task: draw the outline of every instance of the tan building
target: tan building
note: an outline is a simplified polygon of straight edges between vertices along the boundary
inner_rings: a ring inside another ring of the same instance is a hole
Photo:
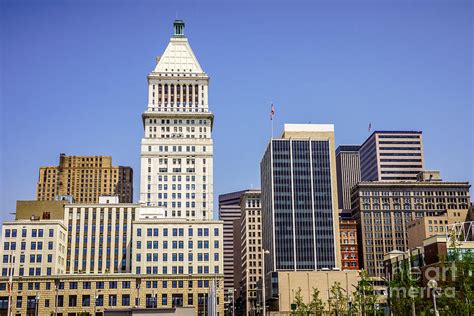
[[[38,219],[49,220],[47,219],[64,220],[64,205],[67,204],[67,201],[17,201],[16,206],[15,220],[28,220],[33,218]]]
[[[383,263],[385,254],[395,250],[406,251],[408,247],[408,224],[414,220],[428,216],[438,216],[450,211],[466,214],[470,203],[469,192],[470,184],[466,182],[444,182],[439,178],[427,177],[420,175],[417,181],[385,181],[363,182],[356,185],[352,191],[352,214],[358,226],[359,264],[372,276],[380,276],[384,274]]]
[[[36,196],[38,201],[51,201],[55,200],[57,196],[73,196],[77,203],[97,203],[99,196],[112,195],[118,195],[121,203],[131,203],[133,200],[133,172],[131,167],[112,166],[112,157],[108,156],[67,156],[61,153],[59,161],[59,166],[54,166],[40,167],[39,177],[37,185]]]
[[[330,296],[330,288],[334,283],[339,282],[347,295],[348,301],[354,300],[354,292],[359,280],[359,271],[326,271],[272,272],[272,283],[266,286],[270,303],[266,302],[269,306],[268,313],[273,315],[272,311],[277,312],[274,314],[291,313],[291,304],[294,303],[296,293],[300,288],[304,304],[309,304],[311,299],[314,287],[320,291],[319,297],[325,304],[325,310],[328,310],[328,300]]]
[[[241,210],[240,233],[241,239],[240,243],[241,267],[239,275],[241,277],[240,284],[240,290],[243,303],[244,303],[245,315],[254,315],[256,310],[257,288],[257,283],[261,278],[263,274],[262,267],[262,227],[261,204],[261,194],[260,190],[249,190],[242,194],[241,201]]]
[[[432,236],[439,235],[446,236],[448,229],[448,225],[468,221],[468,209],[454,210],[451,209],[438,216],[426,216],[415,220],[407,225],[408,237],[408,248],[412,249],[416,247],[421,246],[424,240]]]
[[[223,291],[223,282],[216,277],[203,275],[198,276],[180,275],[157,276],[153,275],[139,276],[131,274],[116,274],[112,277],[108,275],[77,274],[73,275],[61,275],[34,277],[14,277],[12,281],[12,315],[49,315],[56,312],[60,315],[69,315],[81,312],[88,312],[93,315],[101,315],[107,310],[117,310],[134,307],[151,310],[156,309],[162,310],[167,308],[180,307],[191,308],[194,316],[206,314],[212,307],[210,298],[213,291],[217,291],[216,315],[223,315],[223,300],[221,299]],[[9,277],[1,277],[0,282],[0,302],[3,306],[7,306]]]

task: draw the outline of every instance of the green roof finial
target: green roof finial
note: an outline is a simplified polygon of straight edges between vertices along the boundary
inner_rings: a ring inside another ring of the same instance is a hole
[[[174,37],[184,37],[184,30],[185,24],[183,20],[175,20],[174,23]]]

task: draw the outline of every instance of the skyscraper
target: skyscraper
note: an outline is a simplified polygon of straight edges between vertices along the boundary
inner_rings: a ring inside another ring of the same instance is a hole
[[[224,260],[225,292],[227,293],[229,289],[233,289],[234,287],[234,265],[234,244],[241,241],[235,239],[234,232],[234,224],[237,220],[240,223],[241,212],[240,203],[241,196],[246,190],[219,195],[219,219],[224,221],[223,235],[224,241]]]
[[[351,197],[350,192],[351,188],[361,180],[360,169],[360,163],[359,150],[360,146],[354,145],[340,145],[336,151],[336,164],[337,174],[338,196],[338,208],[344,210],[351,210]]]
[[[263,228],[263,247],[271,253],[265,258],[265,272],[290,270],[297,271],[340,267],[340,255],[337,198],[336,170],[334,140],[334,125],[300,124],[285,124],[283,134],[280,139],[271,139],[261,162],[261,180]]]
[[[60,153],[59,166],[54,166],[40,167],[36,193],[38,201],[54,201],[57,196],[71,195],[79,203],[98,203],[99,196],[110,195],[114,195],[118,196],[121,203],[133,203],[133,172],[131,167],[119,166],[112,166],[112,157],[108,156],[68,156]]]
[[[209,77],[202,69],[192,50],[184,33],[184,22],[177,19],[174,23],[174,34],[162,56],[157,58],[156,68],[148,75],[148,106],[143,115],[144,136],[141,143],[141,160],[140,201],[152,206],[165,207],[165,217],[201,219],[211,219],[213,210],[213,144],[211,136],[214,116],[208,109],[208,87]]]
[[[424,170],[424,161],[422,131],[374,131],[361,146],[359,151],[360,155],[361,181],[393,181],[402,180],[415,181],[418,173]]]
[[[240,256],[242,260],[242,264],[239,272],[234,273],[241,278],[239,287],[242,296],[243,308],[245,315],[253,315],[257,309],[257,289],[256,285],[262,276],[262,227],[261,204],[261,194],[260,190],[249,190],[244,193],[241,198],[241,206],[242,214],[240,222]]]

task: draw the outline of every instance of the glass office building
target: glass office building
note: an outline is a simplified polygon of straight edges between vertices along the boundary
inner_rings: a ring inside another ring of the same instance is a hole
[[[263,230],[263,241],[264,249],[269,250],[270,254],[266,258],[266,271],[282,271],[317,270],[325,268],[333,269],[340,266],[338,237],[336,174],[335,167],[334,134],[333,125],[305,125],[285,124],[285,130],[281,139],[271,139],[261,163]]]

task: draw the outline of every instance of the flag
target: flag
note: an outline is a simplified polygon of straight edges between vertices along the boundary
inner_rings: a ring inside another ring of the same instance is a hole
[[[368,130],[369,134],[371,131],[371,126],[372,128],[371,123],[369,123]]]
[[[275,115],[275,108],[273,104],[271,106],[270,119],[273,120],[273,118]]]

